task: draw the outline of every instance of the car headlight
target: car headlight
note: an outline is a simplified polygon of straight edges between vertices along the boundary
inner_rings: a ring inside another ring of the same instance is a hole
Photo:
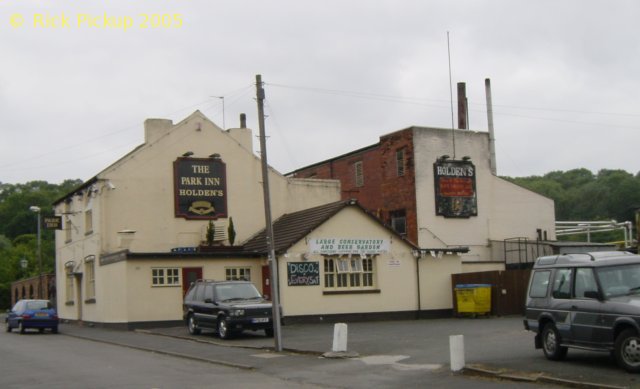
[[[230,310],[229,315],[233,317],[245,316],[244,315],[245,311],[242,309],[233,309],[235,310]]]

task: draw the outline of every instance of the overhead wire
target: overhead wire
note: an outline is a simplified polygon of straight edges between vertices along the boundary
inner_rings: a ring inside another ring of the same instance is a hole
[[[130,142],[116,147],[104,149],[98,152],[92,151],[91,154],[84,156],[76,156],[66,161],[61,161],[53,164],[49,162],[45,164],[36,166],[29,166],[28,162],[38,161],[51,155],[58,154],[94,143],[99,140],[108,138],[131,130],[140,126],[140,124],[136,123],[117,130],[108,132],[97,136],[91,137],[73,144],[67,145],[47,151],[31,157],[22,158],[18,161],[0,165],[0,171],[10,168],[14,171],[17,170],[29,170],[38,169],[55,166],[61,166],[71,163],[76,163],[80,160],[85,160],[96,157],[96,156],[126,147],[132,147]],[[171,112],[164,114],[161,116],[170,117],[186,110],[211,102],[212,98],[210,97],[196,103],[185,106]],[[232,91],[227,93],[228,96],[232,96],[242,92],[243,96],[252,87],[250,85]],[[214,103],[211,107],[215,106]]]
[[[419,97],[411,97],[359,91],[354,91],[307,86],[300,86],[277,83],[264,83],[272,87],[329,95],[349,97],[353,98],[416,105],[442,109],[448,109],[449,100]],[[573,113],[603,115],[618,117],[636,117],[640,114],[617,112],[608,112],[590,111],[561,108],[549,108],[518,106],[501,104],[493,104],[495,115],[584,125],[630,129],[640,129],[636,126],[606,123],[600,123],[520,114],[506,111],[510,109],[556,113]],[[36,161],[52,155],[82,147],[100,140],[126,132],[139,127],[139,123],[86,139],[70,145],[66,145],[31,157],[24,158],[19,161],[7,163],[0,165],[0,171],[9,168],[30,170],[36,168],[27,166],[25,162]],[[255,86],[250,84],[222,95],[228,108],[240,102]],[[201,101],[178,109],[164,115],[170,117],[184,111],[195,107],[202,106],[201,110],[209,110],[221,104],[218,100],[212,101],[213,97],[209,97]],[[276,129],[280,134],[288,154],[294,160],[290,147],[286,142],[286,138],[283,134],[283,128],[277,123],[274,109],[271,101],[265,101]],[[98,155],[125,147],[131,143],[127,141],[127,144],[113,148],[105,149],[80,158],[76,156],[68,162],[63,161],[53,166],[89,159]],[[470,103],[476,106],[484,107],[486,104],[476,103]],[[480,108],[472,111],[483,112]],[[46,168],[53,165],[47,162]],[[495,107],[504,109],[495,111]]]
[[[398,103],[413,104],[444,109],[449,109],[449,106],[441,105],[428,104],[425,102],[447,102],[449,100],[388,95],[384,94],[371,93],[303,86],[297,86],[274,83],[267,83],[271,86],[296,90],[302,90],[316,93],[375,100],[389,101]],[[635,117],[640,116],[640,114],[615,112],[588,111],[562,108],[548,108],[517,106],[498,104],[493,104],[495,115],[517,117],[540,120],[606,127],[613,127],[633,129],[640,129],[640,127],[636,126],[623,125],[608,123],[600,123],[535,116],[530,116],[514,113],[507,112],[503,110],[496,111],[495,107],[534,111],[540,111],[564,113],[585,113],[601,115],[628,117]],[[470,103],[473,105],[487,107],[485,103]],[[483,110],[475,109],[474,112],[484,112]]]

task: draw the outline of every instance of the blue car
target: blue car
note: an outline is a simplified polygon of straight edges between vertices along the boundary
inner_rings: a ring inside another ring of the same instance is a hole
[[[50,300],[19,300],[12,309],[7,311],[6,326],[6,331],[10,332],[17,327],[22,335],[28,328],[38,329],[41,334],[47,328],[51,329],[52,333],[57,333],[59,320],[57,313]]]

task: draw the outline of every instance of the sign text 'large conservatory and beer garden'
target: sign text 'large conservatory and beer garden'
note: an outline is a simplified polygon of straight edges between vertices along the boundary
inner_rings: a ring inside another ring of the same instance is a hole
[[[372,255],[383,253],[389,251],[389,240],[385,239],[369,239],[339,238],[312,238],[309,242],[309,252],[312,254],[335,255],[366,254]]]

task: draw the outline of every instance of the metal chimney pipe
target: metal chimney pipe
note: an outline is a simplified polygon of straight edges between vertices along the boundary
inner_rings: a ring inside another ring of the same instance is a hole
[[[487,113],[488,120],[489,140],[490,162],[490,168],[493,175],[497,175],[496,153],[495,148],[495,139],[493,117],[492,103],[491,90],[490,79],[486,77],[485,82]]]
[[[246,128],[246,115],[245,113],[241,113],[240,116],[240,128]]]
[[[468,112],[467,107],[466,88],[466,84],[463,82],[459,82],[457,85],[458,109],[458,129],[468,129]]]

